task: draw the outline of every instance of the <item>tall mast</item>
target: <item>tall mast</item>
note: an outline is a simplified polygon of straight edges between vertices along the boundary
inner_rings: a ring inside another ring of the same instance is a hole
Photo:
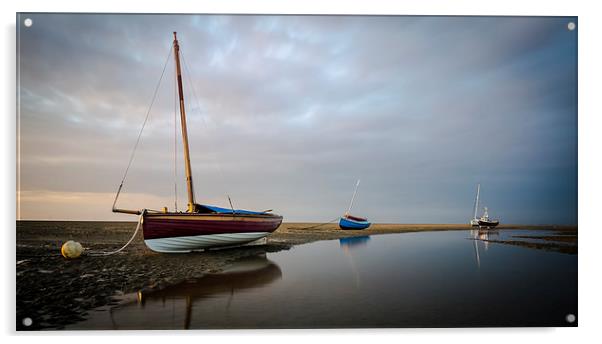
[[[480,187],[480,183],[479,183],[477,188],[477,192],[476,196],[474,212],[474,217],[472,218],[477,218],[478,207],[479,201]]]
[[[357,190],[360,183],[360,182],[359,178],[356,184],[354,192],[349,206],[348,211],[344,214],[347,215],[350,213],[354,200],[354,199],[356,195]]]
[[[194,194],[192,176],[189,152],[188,140],[185,111],[183,90],[179,54],[179,46],[176,34],[174,31],[174,54],[176,65],[177,80],[179,97],[179,106],[180,110],[182,134],[184,153],[185,168],[188,197],[188,212],[194,212],[195,208]]]

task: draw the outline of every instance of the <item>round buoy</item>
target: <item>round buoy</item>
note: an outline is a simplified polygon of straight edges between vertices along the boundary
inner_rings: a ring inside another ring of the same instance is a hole
[[[68,241],[62,245],[61,249],[61,253],[63,257],[72,259],[80,257],[84,250],[81,244],[72,240]]]

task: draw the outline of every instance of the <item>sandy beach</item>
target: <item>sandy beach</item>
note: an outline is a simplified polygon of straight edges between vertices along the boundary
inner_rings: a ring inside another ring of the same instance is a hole
[[[128,248],[119,254],[103,257],[83,256],[79,259],[67,260],[60,255],[60,246],[68,240],[78,241],[88,250],[109,251],[119,248],[130,238],[137,224],[132,222],[72,222],[50,221],[18,221],[16,254],[17,330],[46,329],[59,329],[64,325],[83,319],[88,311],[97,307],[114,304],[119,301],[119,296],[142,290],[161,289],[169,285],[203,276],[208,273],[219,271],[236,259],[264,252],[273,252],[289,249],[293,246],[321,240],[330,240],[344,237],[427,231],[470,230],[469,225],[417,224],[375,224],[367,230],[357,231],[343,231],[335,224],[320,225],[316,223],[284,223],[276,232],[269,236],[266,244],[188,254],[161,254],[153,252],[145,246],[140,232]],[[511,225],[500,229],[553,229],[565,235],[563,240],[575,241],[575,250],[577,228],[558,226],[527,226]],[[30,327],[23,326],[22,319],[27,317],[34,321]]]

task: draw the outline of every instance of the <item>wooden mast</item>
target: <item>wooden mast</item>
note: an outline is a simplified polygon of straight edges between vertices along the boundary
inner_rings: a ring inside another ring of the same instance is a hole
[[[194,194],[190,160],[189,151],[187,130],[182,81],[179,54],[179,46],[176,34],[176,32],[173,32],[174,36],[174,55],[176,64],[177,80],[179,96],[179,106],[180,110],[182,134],[184,153],[185,168],[188,197],[188,212],[195,212],[195,207]]]

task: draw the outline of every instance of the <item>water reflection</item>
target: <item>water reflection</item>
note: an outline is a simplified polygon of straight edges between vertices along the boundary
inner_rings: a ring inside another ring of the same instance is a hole
[[[347,257],[349,261],[350,266],[353,273],[355,283],[355,287],[357,290],[360,286],[360,274],[352,254],[352,251],[367,246],[370,240],[370,236],[359,236],[355,237],[351,237],[343,238],[339,239],[340,246],[344,252]]]
[[[496,240],[497,232],[471,231],[424,232],[384,235],[318,242],[268,254],[270,261],[263,256],[239,262],[223,273],[211,275],[154,293],[141,293],[139,302],[135,297],[131,302],[113,308],[113,324],[108,310],[91,312],[87,320],[67,329],[181,329],[187,327],[201,329],[404,327],[511,326],[577,326],[566,322],[566,314],[577,314],[577,256],[498,243],[485,251],[486,240]],[[499,230],[500,239],[510,235],[536,235],[528,231]]]
[[[193,308],[198,307],[203,308],[203,301],[219,298],[226,301],[220,305],[227,311],[238,293],[242,292],[247,289],[261,288],[282,278],[282,272],[278,265],[267,259],[265,254],[249,257],[237,261],[222,272],[208,275],[201,278],[170,286],[164,289],[156,291],[138,291],[136,301],[113,308],[109,311],[113,329],[139,328],[138,321],[142,318],[156,328],[189,329],[193,320]]]
[[[339,239],[339,242],[342,249],[346,251],[362,247],[367,246],[369,241],[370,241],[370,236],[358,236],[354,237],[350,237],[344,238]]]
[[[476,263],[478,268],[482,267],[481,266],[480,255],[478,241],[483,242],[484,248],[486,252],[489,247],[489,240],[494,237],[499,238],[499,229],[475,229],[470,231],[471,236],[473,241],[474,250]]]

